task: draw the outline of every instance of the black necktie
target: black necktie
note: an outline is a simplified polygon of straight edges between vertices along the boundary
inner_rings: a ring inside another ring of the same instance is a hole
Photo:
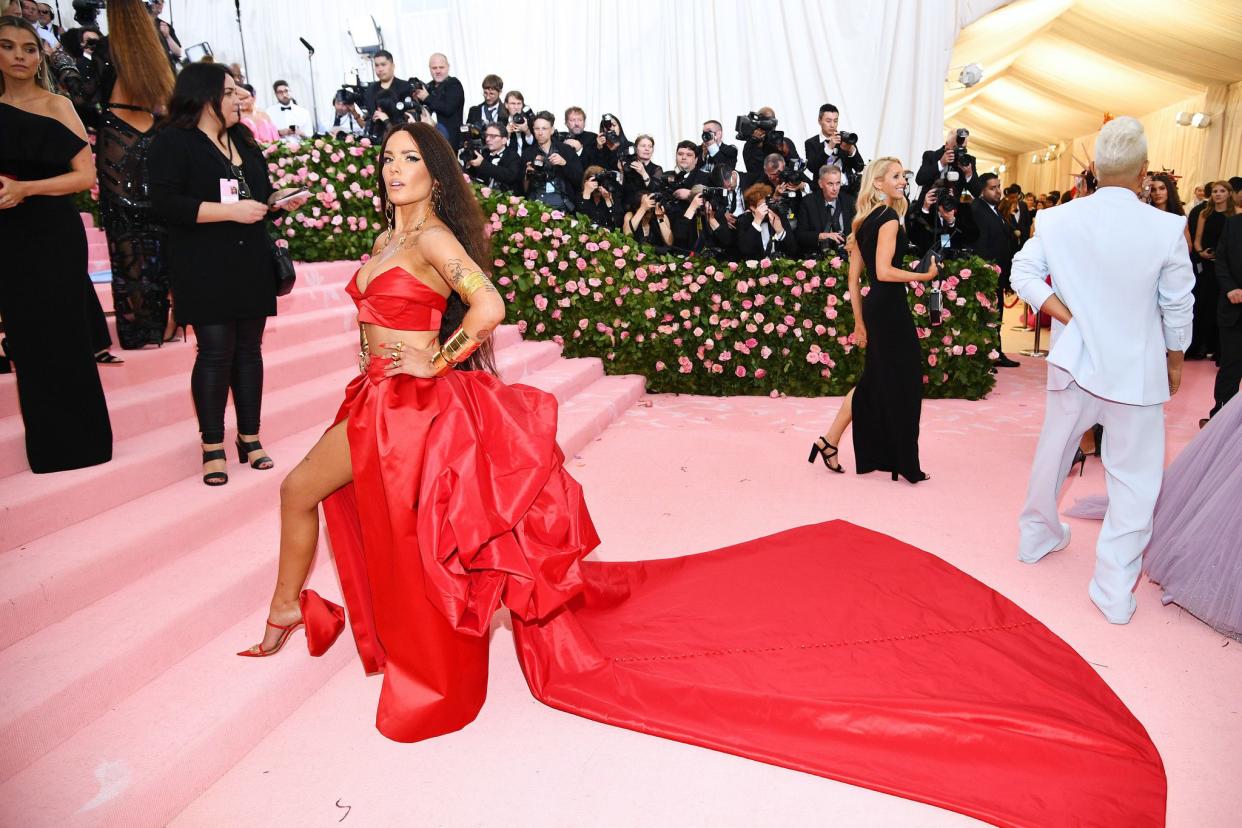
[[[281,111],[291,111],[292,107],[293,106],[287,105],[281,105],[280,107]]]
[[[836,202],[830,202],[826,204],[829,216],[828,228],[832,232],[837,232],[837,219]]]

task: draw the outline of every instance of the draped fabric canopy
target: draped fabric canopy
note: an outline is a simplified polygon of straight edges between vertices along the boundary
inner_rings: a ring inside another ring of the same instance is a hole
[[[977,156],[1010,166],[1006,180],[1015,180],[1033,189],[1066,188],[1070,172],[1079,170],[1071,155],[1085,161],[1106,114],[1139,116],[1147,130],[1152,167],[1169,167],[1199,184],[1201,178],[1239,174],[1238,159],[1242,152],[1242,121],[1230,116],[1229,100],[1242,95],[1242,4],[1234,0],[1018,0],[983,17],[962,31],[954,50],[952,66],[983,63],[985,78],[973,87],[952,89],[946,93],[945,126],[967,126]],[[1205,130],[1173,123],[1178,111],[1209,113],[1213,123]],[[1031,163],[1031,155],[1050,152],[1054,157],[1047,162]]]
[[[704,119],[721,120],[729,140],[736,115],[771,105],[787,135],[799,145],[817,131],[818,106],[829,101],[841,108],[841,127],[859,133],[863,156],[895,155],[912,165],[922,151],[939,143],[944,78],[957,32],[1003,0],[881,0],[865,3],[825,3],[814,0],[717,0],[674,4],[652,0],[520,0],[370,0],[344,3],[325,0],[240,0],[240,11],[250,78],[263,105],[272,105],[271,81],[289,80],[296,98],[309,109],[312,101],[307,55],[299,36],[315,46],[314,72],[320,120],[329,115],[331,97],[347,73],[357,69],[366,82],[371,68],[354,53],[349,33],[355,19],[373,16],[382,29],[385,47],[395,55],[398,75],[427,77],[427,59],[433,51],[447,54],[451,71],[466,87],[468,105],[479,102],[482,77],[499,73],[508,89],[522,90],[531,108],[551,110],[560,126],[566,106],[584,106],[592,131],[605,111],[618,115],[631,138],[644,132],[656,138],[655,161],[669,168],[677,140],[698,140]],[[242,61],[242,47],[232,0],[167,0],[164,17],[171,18],[183,45],[208,41],[219,62]],[[70,0],[59,0],[67,23],[71,18]]]

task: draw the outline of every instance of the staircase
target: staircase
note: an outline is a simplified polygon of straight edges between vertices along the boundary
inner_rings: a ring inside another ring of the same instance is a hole
[[[324,658],[290,657],[255,663],[232,655],[258,639],[275,574],[280,479],[316,441],[337,410],[345,384],[356,374],[354,308],[342,289],[355,268],[352,263],[299,264],[299,282],[266,328],[263,442],[279,467],[268,474],[230,462],[229,485],[211,490],[202,484],[189,375],[194,356],[192,343],[176,342],[154,351],[122,352],[126,365],[101,368],[114,430],[114,459],[106,465],[52,475],[32,475],[26,464],[13,375],[0,376],[0,825],[164,825],[356,656],[348,634]],[[501,378],[546,390],[560,401],[559,444],[570,458],[643,394],[642,377],[605,375],[598,359],[565,359],[554,342],[525,342],[514,327],[501,327],[493,339]],[[331,600],[341,600],[329,557],[321,547],[309,582]]]

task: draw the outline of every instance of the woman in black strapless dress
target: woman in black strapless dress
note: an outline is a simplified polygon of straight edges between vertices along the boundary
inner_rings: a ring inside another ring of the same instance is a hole
[[[39,474],[101,464],[112,458],[112,435],[87,317],[87,244],[84,228],[71,194],[88,189],[96,179],[84,129],[70,101],[40,86],[35,77],[46,78],[37,35],[28,23],[13,17],[0,18],[0,40],[14,44],[0,58],[0,238],[4,238],[4,266],[0,268],[0,315],[5,323],[6,348],[16,370],[18,398],[26,432],[26,451],[31,470]]]
[[[829,431],[815,442],[809,459],[813,462],[817,453],[832,471],[845,471],[836,460],[838,445],[846,427],[853,421],[853,440],[858,474],[882,470],[916,483],[928,478],[919,463],[918,442],[924,369],[921,350],[907,296],[907,282],[933,280],[938,272],[934,264],[927,274],[901,269],[908,242],[901,222],[906,209],[904,169],[899,159],[888,157],[873,160],[864,173],[850,247],[849,295],[855,316],[855,340],[865,350],[864,367],[856,387],[849,392]],[[861,296],[860,278],[865,267],[869,288],[866,297]]]

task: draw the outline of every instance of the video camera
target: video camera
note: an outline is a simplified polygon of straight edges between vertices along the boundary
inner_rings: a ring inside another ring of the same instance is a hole
[[[785,137],[783,131],[776,129],[778,122],[776,118],[763,117],[752,111],[746,115],[738,116],[735,122],[736,140],[748,142],[754,141],[753,134],[755,130],[763,130],[765,134],[762,140],[762,149],[765,154],[774,152],[781,153]]]

